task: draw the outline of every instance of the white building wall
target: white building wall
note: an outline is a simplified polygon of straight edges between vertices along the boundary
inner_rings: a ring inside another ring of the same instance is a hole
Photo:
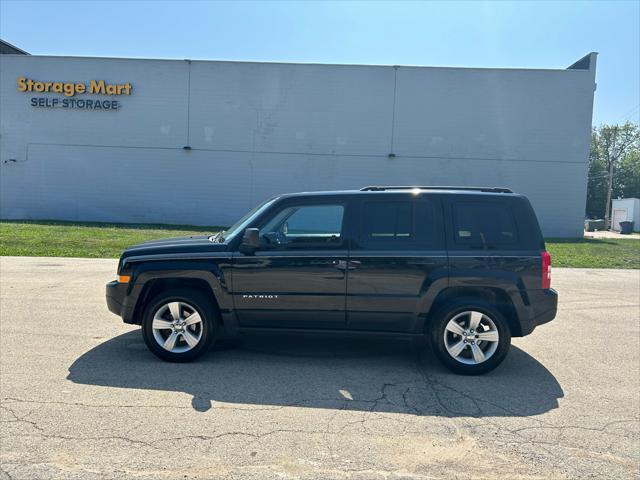
[[[0,60],[0,217],[7,218],[228,225],[264,198],[283,192],[356,188],[372,184],[467,185],[506,186],[529,196],[547,236],[573,236],[582,235],[595,68],[595,54],[589,70],[524,70],[314,65],[49,57],[1,55]],[[129,81],[134,87],[132,95],[118,98],[122,106],[117,112],[35,108],[29,104],[30,97],[55,95],[18,93],[16,81],[22,75],[33,79],[87,82],[94,77],[115,83]]]
[[[611,212],[612,216],[612,222],[614,219],[614,212],[621,209],[626,211],[626,218],[622,221],[634,221],[633,230],[637,232],[640,231],[640,199],[636,198],[625,198],[623,199],[613,199]],[[612,225],[612,229],[619,230],[619,225]]]

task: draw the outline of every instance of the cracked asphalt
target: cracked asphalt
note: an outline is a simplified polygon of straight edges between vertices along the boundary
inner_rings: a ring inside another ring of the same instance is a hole
[[[114,277],[116,260],[1,257],[0,268],[0,478],[21,479],[67,478],[216,479],[312,478],[331,479],[498,478],[640,478],[640,271],[555,269],[553,283],[561,294],[557,320],[538,328],[531,336],[514,340],[510,355],[496,371],[481,377],[460,377],[446,372],[422,346],[403,340],[289,336],[249,336],[221,343],[196,364],[161,363],[146,350],[138,329],[124,324],[105,309],[103,285]]]

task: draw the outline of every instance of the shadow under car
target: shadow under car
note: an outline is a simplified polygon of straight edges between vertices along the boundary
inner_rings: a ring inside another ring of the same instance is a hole
[[[504,363],[491,373],[475,377],[453,375],[441,367],[431,352],[412,341],[390,338],[353,338],[318,335],[282,334],[243,335],[237,339],[218,342],[212,350],[193,363],[167,363],[159,360],[147,350],[139,331],[132,331],[109,340],[84,353],[70,366],[67,378],[75,383],[123,388],[186,392],[191,395],[193,408],[199,412],[214,408],[216,402],[259,405],[328,408],[434,416],[525,416],[541,414],[558,407],[558,399],[563,397],[563,390],[555,378],[543,365],[514,345]]]

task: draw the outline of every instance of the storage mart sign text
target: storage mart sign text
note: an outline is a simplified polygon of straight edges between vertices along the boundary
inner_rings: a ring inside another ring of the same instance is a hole
[[[105,95],[109,96],[116,95],[131,95],[133,88],[130,82],[119,84],[108,83],[103,80],[90,80],[88,84],[80,82],[66,82],[38,81],[22,76],[17,79],[18,91],[28,93],[55,93],[62,94],[67,97],[72,97],[78,94]]]
[[[120,104],[117,100],[81,99],[34,97],[30,98],[31,106],[36,107],[63,108],[72,108],[90,110],[116,110],[120,108]]]

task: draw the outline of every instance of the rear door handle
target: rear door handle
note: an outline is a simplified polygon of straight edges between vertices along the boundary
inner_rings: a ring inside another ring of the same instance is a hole
[[[348,268],[347,263],[347,261],[343,260],[334,260],[333,263],[334,266],[338,269],[343,271],[347,269]]]

